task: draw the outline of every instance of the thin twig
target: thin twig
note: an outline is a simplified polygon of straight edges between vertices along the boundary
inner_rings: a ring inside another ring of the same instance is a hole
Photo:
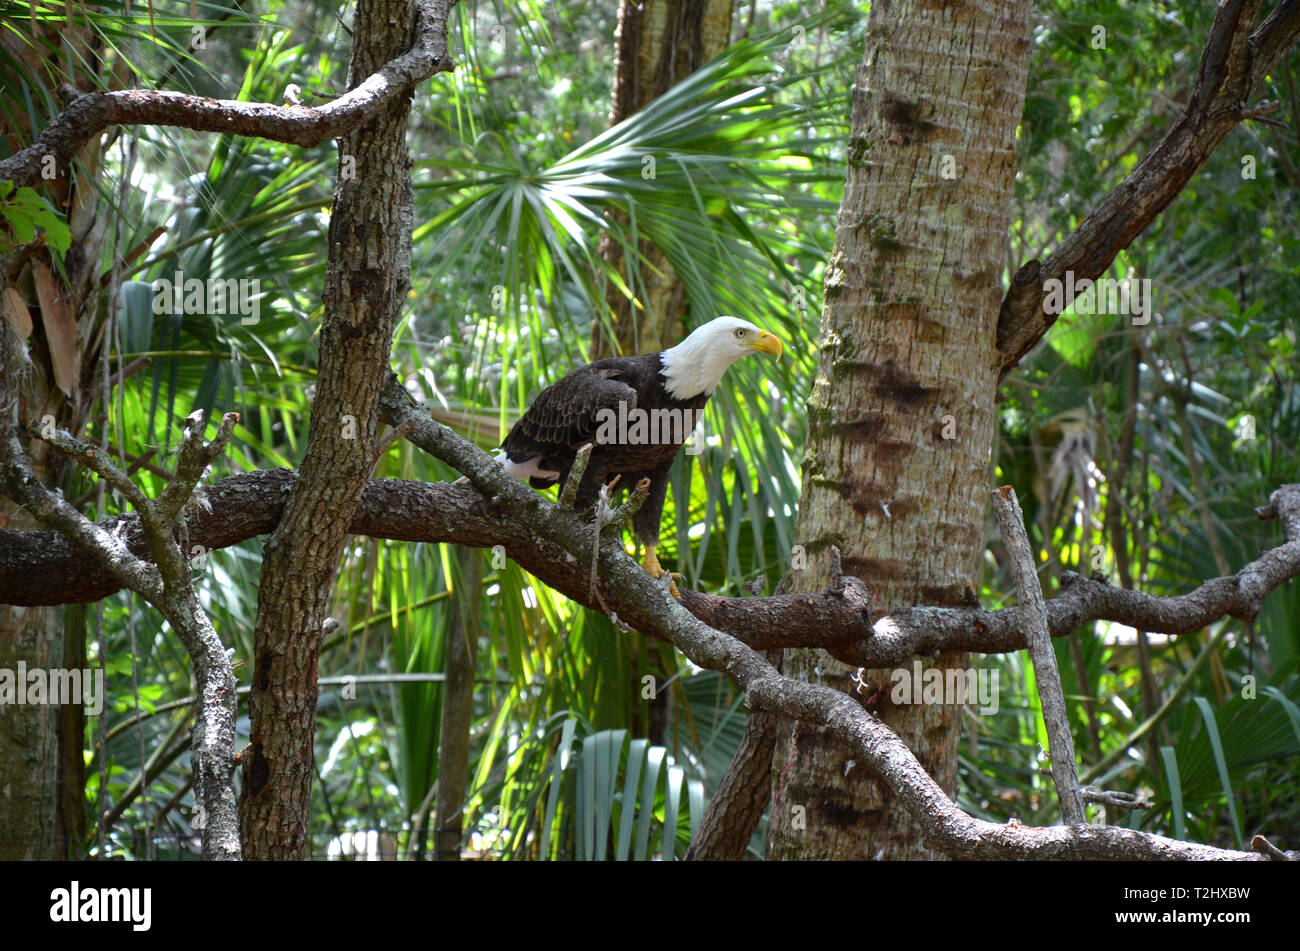
[[[1251,846],[1253,850],[1262,854],[1266,855],[1275,860],[1282,861],[1295,861],[1294,857],[1283,851],[1273,844],[1262,835],[1256,834],[1251,841]]]
[[[616,526],[620,531],[642,507],[648,496],[651,481],[647,478],[642,478],[631,491],[625,501],[613,510],[609,520],[609,524]]]
[[[1090,786],[1081,788],[1081,795],[1084,801],[1103,805],[1129,809],[1146,809],[1151,807],[1152,803],[1141,794],[1118,791],[1100,790]]]
[[[613,518],[609,504],[610,495],[621,476],[615,476],[614,480],[600,488],[595,506],[595,515],[592,533],[592,553],[590,567],[590,594],[598,602],[603,612],[608,615],[612,614],[600,593],[598,581],[598,567],[601,529]]]
[[[566,481],[558,499],[558,505],[564,510],[572,510],[580,482],[585,474],[594,447],[594,443],[587,443],[579,449],[566,477]]]
[[[1019,504],[1011,487],[1005,485],[991,494],[1006,547],[1011,575],[1023,613],[1024,626],[1048,736],[1052,773],[1058,794],[1063,822],[1071,826],[1084,824],[1086,819],[1075,762],[1074,748],[1059,674],[1047,624],[1046,610]]]

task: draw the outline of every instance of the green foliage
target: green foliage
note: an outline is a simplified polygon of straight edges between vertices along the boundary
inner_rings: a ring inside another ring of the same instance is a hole
[[[560,715],[553,719],[536,741],[525,744],[512,759],[508,782],[514,792],[503,796],[502,807],[510,803],[514,808],[493,814],[492,834],[479,833],[475,850],[489,848],[508,858],[576,859],[580,861],[678,858],[685,854],[693,832],[703,815],[704,783],[677,764],[667,750],[644,739],[629,739],[627,729],[592,731],[584,721],[573,715]]]
[[[12,181],[0,181],[0,217],[7,223],[8,233],[0,232],[0,254],[8,254],[18,246],[34,241],[38,230],[44,234],[45,243],[59,255],[66,254],[71,244],[71,233],[64,219],[52,208],[47,200],[29,187],[20,187],[15,193]]]
[[[1111,582],[1160,594],[1185,593],[1209,578],[1237,571],[1282,539],[1278,527],[1256,519],[1253,509],[1300,468],[1300,391],[1295,362],[1297,271],[1293,266],[1297,131],[1248,122],[1236,130],[1174,204],[1114,262],[1107,277],[1150,279],[1154,298],[1149,324],[1121,315],[1067,311],[1035,354],[1009,377],[995,477],[1020,489],[1029,527],[1041,550],[1043,586],[1050,597],[1063,571],[1102,572]],[[1153,796],[1154,807],[1130,820],[1146,829],[1226,846],[1238,845],[1256,831],[1296,829],[1297,747],[1284,710],[1297,699],[1294,663],[1300,644],[1295,584],[1272,593],[1254,626],[1228,620],[1175,640],[1153,637],[1150,676],[1167,708],[1149,740],[1130,745],[1128,736],[1154,712],[1143,703],[1134,633],[1117,625],[1087,625],[1056,646],[1082,766],[1111,761],[1094,783]],[[1012,260],[1025,260],[1051,248],[1090,212],[1167,130],[1191,82],[1213,9],[1128,5],[1085,6],[1065,0],[1043,9],[1022,129]],[[981,719],[978,754],[963,759],[963,803],[993,818],[1040,822],[1055,814],[1054,795],[1041,776],[1020,766],[1025,745],[1035,750],[1042,739],[1024,712],[1033,708],[1018,658],[1006,657],[998,668],[1015,687],[997,717]],[[1297,63],[1294,53],[1258,96],[1296,106],[1295,91],[1283,77]],[[1011,586],[994,571],[985,603],[1002,604]],[[1106,50],[1091,47],[1091,28],[1101,22],[1108,28]],[[1120,452],[1131,425],[1132,451]],[[1128,824],[1131,817],[1110,813],[1110,821]]]
[[[451,21],[459,68],[416,91],[411,137],[416,204],[411,299],[393,357],[442,419],[490,448],[539,389],[587,359],[592,324],[608,320],[611,294],[645,305],[645,240],[659,248],[685,283],[687,325],[731,311],[779,332],[787,360],[736,365],[710,404],[701,453],[675,463],[660,556],[700,589],[738,595],[756,576],[781,577],[793,542],[807,399],[816,373],[822,277],[842,190],[851,81],[864,44],[865,13],[843,4],[809,20],[798,3],[761,4],[737,13],[737,44],[619,126],[607,129],[617,4],[458,3]],[[1072,309],[1006,383],[994,477],[1019,489],[1050,597],[1064,571],[1101,572],[1156,593],[1176,593],[1243,565],[1281,538],[1251,510],[1300,468],[1300,408],[1293,301],[1300,297],[1296,129],[1247,123],[1109,272],[1152,279],[1158,316],[1148,325]],[[92,337],[115,324],[110,368],[147,360],[97,411],[91,437],[106,435],[148,493],[157,493],[179,421],[195,408],[242,414],[234,442],[215,473],[297,464],[306,441],[334,163],[331,146],[307,149],[171,129],[135,129],[116,138],[95,176],[112,217],[100,271],[129,256],[121,296],[91,318]],[[481,858],[679,858],[744,729],[744,707],[732,684],[558,596],[508,562],[486,569],[479,606],[478,661],[463,846]],[[1129,739],[1146,719],[1133,632],[1091,624],[1055,644],[1082,766],[1096,785],[1149,793],[1153,809],[1109,820],[1223,845],[1300,828],[1295,758],[1300,752],[1300,593],[1294,583],[1271,595],[1253,627],[1231,621],[1151,648],[1150,676],[1168,711],[1145,738]],[[332,609],[341,626],[322,646],[320,676],[372,678],[321,689],[312,834],[318,856],[348,834],[383,830],[405,856],[424,854],[438,769],[442,685],[457,560],[443,547],[354,539],[344,553]],[[1008,260],[1019,262],[1056,246],[1166,131],[1190,81],[1212,9],[1059,0],[1039,6]],[[195,51],[188,3],[73,5],[83,62],[32,23],[63,24],[70,11],[59,3],[28,4],[1,25],[16,45],[0,44],[0,111],[10,129],[40,129],[59,111],[58,84],[160,84],[202,94],[278,103],[291,82],[312,105],[344,89],[348,36],[334,9],[274,2],[258,17],[239,6],[199,5],[207,46]],[[125,594],[68,615],[92,644],[102,628],[113,708],[86,735],[91,808],[120,808],[103,855],[147,856],[146,834],[168,836],[154,854],[189,855],[193,799],[187,788],[191,682],[187,657],[155,612]],[[965,718],[959,804],[993,821],[1052,822],[1056,815],[1032,670],[1022,653],[980,661],[1000,673],[999,713]],[[255,540],[195,561],[202,600],[248,681],[262,544]],[[181,276],[259,281],[258,322],[205,307],[157,314],[155,281]],[[66,251],[69,231],[47,193],[0,192],[8,248],[43,233],[52,249]],[[378,463],[375,475],[437,482],[456,475],[400,440]],[[1011,590],[991,551],[985,563],[981,600],[1002,607]],[[1260,92],[1300,115],[1283,69]],[[654,678],[664,731],[652,740],[647,678]],[[609,246],[623,249],[626,271],[607,264]],[[1107,25],[1106,50],[1091,45],[1095,23]],[[1130,424],[1133,453],[1118,452]],[[68,485],[73,500],[94,486]]]

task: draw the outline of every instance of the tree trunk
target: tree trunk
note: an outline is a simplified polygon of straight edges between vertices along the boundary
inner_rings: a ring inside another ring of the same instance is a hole
[[[0,760],[0,861],[49,860],[65,857],[65,848],[59,843],[56,804],[58,800],[58,731],[61,708],[44,704],[0,705],[0,748],[7,752]],[[63,641],[61,621],[64,609],[56,607],[26,608],[0,605],[0,669],[15,670],[20,660],[30,669],[63,668]],[[41,527],[22,513],[12,514],[12,505],[4,504],[0,524],[8,514],[7,529],[28,530]]]
[[[983,543],[998,364],[995,335],[1001,297],[1000,281],[1016,166],[1015,133],[1022,111],[1031,48],[1026,0],[990,6],[880,1],[871,6],[865,52],[855,80],[845,196],[837,223],[836,248],[826,270],[819,371],[811,399],[798,533],[810,563],[797,579],[801,590],[816,590],[826,583],[830,546],[840,547],[844,569],[869,583],[885,612],[920,603],[954,605],[973,595]],[[915,820],[818,729],[783,721],[774,762],[769,858],[935,858]],[[854,672],[820,651],[786,651],[785,671],[849,692],[896,731],[949,796],[955,795],[961,709],[954,705],[893,705],[890,670],[863,671],[860,693],[852,681]],[[924,666],[965,666],[965,654],[923,658]]]
[[[318,690],[317,667],[328,602],[349,525],[375,460],[378,400],[386,378],[394,328],[409,289],[412,196],[405,136],[411,98],[399,97],[382,116],[339,139],[339,171],[330,226],[317,387],[304,461],[283,517],[266,546],[261,582],[250,695],[251,743],[243,758],[242,825],[248,859],[301,859],[306,857]],[[413,0],[358,0],[348,89],[410,46],[413,20]]]
[[[29,306],[33,327],[30,351],[33,372],[19,379],[24,423],[52,416],[57,427],[82,435],[93,398],[97,350],[76,351],[94,337],[102,294],[98,283],[103,242],[110,236],[99,190],[91,180],[103,165],[102,137],[96,135],[78,157],[86,172],[61,166],[41,190],[54,207],[64,209],[73,239],[63,262],[66,284],[46,251],[37,252],[24,265],[12,284]],[[81,706],[19,705],[0,708],[0,748],[18,752],[0,759],[0,860],[23,858],[49,860],[81,856],[85,829],[84,789],[84,711]],[[76,23],[25,21],[22,32],[31,32],[33,46],[6,35],[8,55],[25,62],[25,81],[44,84],[42,92],[51,94],[64,81],[85,90],[99,81],[86,67],[103,63],[101,45],[92,33]],[[19,660],[33,668],[85,667],[84,626],[67,628],[65,610],[55,607],[18,608],[0,604],[0,669],[14,670]],[[26,446],[35,476],[46,486],[56,486],[63,467],[45,444],[31,439]],[[34,133],[21,118],[26,112],[16,110],[0,118],[0,134],[12,145],[30,142]],[[0,498],[0,526],[22,531],[41,527],[8,499]],[[61,331],[76,342],[68,350],[50,343]],[[49,276],[44,294],[35,276],[39,269]],[[118,83],[126,79],[126,69],[120,68],[108,79]]]
[[[747,716],[745,731],[731,763],[710,800],[686,856],[687,860],[712,861],[737,861],[745,859],[750,841],[770,803],[771,785],[771,768],[780,718],[769,712],[750,710]],[[775,667],[779,667],[783,651],[766,651],[766,659]]]
[[[616,59],[611,127],[628,118],[702,65],[717,57],[730,43],[733,0],[621,0],[616,41]],[[613,326],[605,326],[598,320],[593,326],[593,360],[612,355],[652,352],[673,344],[683,335],[685,298],[683,285],[663,255],[650,242],[638,242],[638,251],[645,259],[638,269],[629,266],[621,246],[605,237],[601,254],[626,278],[642,304],[640,308],[612,286],[607,296]],[[634,283],[632,271],[638,272],[643,285]]]
[[[436,810],[435,859],[441,861],[459,860],[463,825],[462,811],[469,776],[471,736],[480,612],[483,595],[483,569],[481,552],[460,546],[457,550],[457,573],[451,598],[452,614],[448,630],[441,712]]]

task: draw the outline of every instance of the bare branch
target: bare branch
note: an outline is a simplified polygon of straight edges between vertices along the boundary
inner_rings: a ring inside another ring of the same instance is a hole
[[[848,574],[842,597],[808,593],[736,599],[682,589],[682,604],[704,622],[762,650],[784,647],[823,647],[847,663],[868,668],[890,667],[943,649],[999,654],[1026,648],[1020,606],[998,610],[917,606],[881,618],[869,588]],[[1268,593],[1300,575],[1300,484],[1275,490],[1266,512],[1277,512],[1289,540],[1231,576],[1213,579],[1186,594],[1158,598],[1066,572],[1059,593],[1045,604],[1051,635],[1062,636],[1099,618],[1174,636],[1194,632],[1223,617],[1254,618]],[[552,588],[589,607],[599,607],[587,594],[587,570],[565,559],[563,549],[524,531],[519,522],[492,506],[489,499],[465,485],[371,479],[348,531],[354,534],[412,542],[450,542],[487,549],[500,544],[514,561]],[[109,569],[56,532],[16,532],[0,528],[0,603],[23,605],[85,603],[100,600],[125,586]],[[291,470],[245,472],[208,486],[204,492],[212,510],[190,512],[186,521],[191,542],[211,552],[275,530],[296,477]],[[101,527],[126,545],[123,550],[144,557],[149,551],[134,515],[107,519]],[[616,591],[610,607],[635,628],[635,610],[618,602]],[[580,562],[588,565],[589,533]]]
[[[1008,555],[1010,572],[1023,613],[1025,631],[1041,704],[1048,739],[1052,776],[1057,790],[1062,819],[1067,825],[1083,825],[1086,820],[1077,772],[1071,731],[1058,669],[1048,630],[1041,587],[1034,569],[1033,553],[1023,524],[1023,514],[1013,489],[1005,485],[991,494]]]
[[[642,478],[630,491],[626,500],[612,511],[609,523],[620,530],[629,523],[642,506],[648,497],[650,482],[649,478]]]
[[[572,509],[579,485],[584,475],[594,447],[593,443],[587,443],[579,449],[571,466],[564,485],[558,499],[559,506],[564,509]]]
[[[201,812],[194,823],[202,830],[203,854],[207,860],[238,860],[241,850],[233,787],[236,683],[231,659],[202,608],[188,573],[188,562],[175,537],[175,519],[162,517],[165,506],[146,497],[99,449],[59,431],[42,434],[52,445],[71,454],[128,497],[139,514],[144,544],[157,564],[149,564],[127,546],[119,534],[89,521],[54,491],[43,485],[33,474],[14,426],[5,412],[0,434],[0,490],[84,548],[121,586],[137,591],[166,618],[191,657],[201,700],[196,715],[191,742],[194,783]],[[24,344],[7,322],[0,322],[0,358],[9,363],[13,349]],[[190,465],[202,460],[194,479],[205,469],[214,447],[203,447],[201,443],[188,449]],[[0,406],[9,407],[14,399],[9,374],[0,379]],[[223,430],[226,439],[233,421],[229,416]],[[185,450],[178,471],[187,466]],[[183,473],[179,478],[183,485],[190,476]],[[185,498],[178,496],[177,512]]]
[[[214,99],[168,91],[130,90],[77,94],[64,111],[49,124],[32,145],[0,162],[0,180],[10,179],[20,186],[39,182],[46,155],[54,157],[59,167],[66,167],[92,137],[112,125],[156,125],[235,134],[310,147],[350,132],[382,113],[389,103],[429,77],[453,69],[446,43],[446,20],[454,0],[416,0],[417,17],[414,42],[409,50],[377,70],[344,95],[318,109]]]
[[[46,442],[54,448],[73,457],[74,461],[101,476],[108,485],[127,499],[147,523],[156,517],[153,502],[114,464],[109,456],[98,445],[73,437],[67,432],[55,429],[45,430],[42,425],[34,424],[29,428],[29,435]]]
[[[1141,795],[1127,792],[1099,790],[1090,786],[1080,789],[1081,797],[1084,801],[1118,808],[1131,809],[1146,809],[1151,807],[1152,803]]]
[[[606,538],[600,543],[600,573],[616,596],[638,616],[638,628],[672,643],[697,665],[725,673],[746,691],[751,707],[829,729],[829,733],[862,757],[922,826],[933,846],[955,857],[1005,859],[1059,858],[1086,859],[1210,859],[1259,860],[1259,854],[1218,849],[1114,827],[1005,827],[974,819],[957,808],[894,732],[850,697],[834,689],[782,676],[759,654],[736,639],[703,623],[658,585],[647,583],[643,571],[627,557],[618,539]],[[575,554],[585,542],[582,518],[541,500],[494,464],[487,455],[417,409],[395,378],[391,376],[381,403],[386,421],[395,426],[415,417],[420,423],[411,431],[410,440],[466,474],[499,507],[545,539]]]
[[[1252,838],[1251,845],[1252,849],[1274,860],[1287,861],[1297,861],[1297,854],[1293,852],[1289,853],[1283,852],[1261,835],[1256,835]]]
[[[1239,122],[1271,110],[1247,105],[1251,92],[1300,34],[1300,2],[1284,0],[1250,33],[1260,6],[1259,0],[1225,0],[1217,9],[1202,56],[1197,79],[1186,108],[1164,136],[1105,200],[1045,261],[1030,260],[1019,269],[1002,303],[997,335],[1003,377],[1038,342],[1060,315],[1046,312],[1047,280],[1062,281],[1069,271],[1076,282],[1095,279],[1176,197]]]
[[[205,444],[203,440],[205,417],[203,411],[197,410],[187,418],[178,453],[178,458],[174,476],[160,495],[156,503],[160,516],[170,523],[174,522],[183,508],[193,497],[196,486],[208,468],[224,451],[239,417],[238,413],[228,413],[224,415],[216,437],[211,443]]]

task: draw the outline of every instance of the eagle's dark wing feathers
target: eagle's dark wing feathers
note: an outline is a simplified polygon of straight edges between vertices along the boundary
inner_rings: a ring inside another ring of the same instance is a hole
[[[542,470],[565,472],[570,467],[578,449],[594,440],[600,423],[600,411],[607,410],[617,413],[622,402],[630,412],[637,405],[637,391],[620,377],[626,375],[618,366],[603,366],[614,361],[600,361],[574,371],[539,393],[529,408],[513,427],[502,445],[510,461],[517,462],[538,459]],[[556,480],[542,481],[543,486]]]

